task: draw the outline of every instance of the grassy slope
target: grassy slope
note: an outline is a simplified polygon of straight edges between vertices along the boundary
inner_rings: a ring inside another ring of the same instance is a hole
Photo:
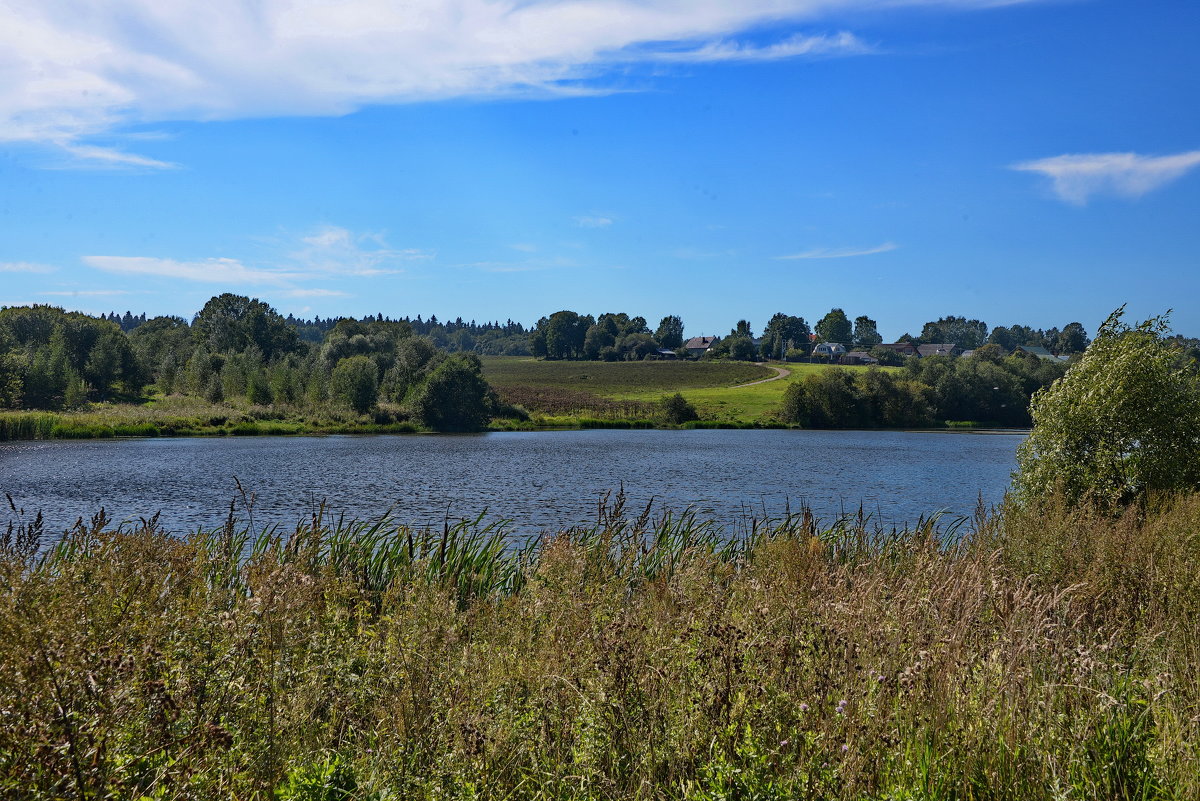
[[[788,377],[752,386],[740,385],[772,377],[775,373],[768,368],[741,362],[637,362],[631,363],[551,362],[514,358],[484,358],[484,372],[489,381],[499,388],[518,385],[583,390],[614,400],[642,402],[654,402],[677,391],[694,404],[703,419],[746,423],[763,422],[771,418],[779,406],[788,385],[827,367],[813,364],[795,364],[781,365],[790,371]],[[867,369],[862,367],[845,367],[849,370]]]
[[[547,361],[509,357],[484,357],[483,362],[485,378],[496,387],[517,386],[538,386],[587,391],[605,397],[625,397],[656,400],[663,395],[686,389],[733,386],[769,377],[774,373],[765,367],[739,362],[585,362]]]

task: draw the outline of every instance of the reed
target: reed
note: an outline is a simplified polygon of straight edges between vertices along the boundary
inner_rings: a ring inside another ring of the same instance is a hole
[[[223,527],[179,536],[162,531],[156,518],[116,527],[102,513],[47,541],[40,524],[10,505],[12,521],[0,536],[0,788],[20,798],[991,799],[1190,799],[1200,797],[1200,578],[1200,496],[1158,498],[1116,517],[1052,499],[1035,508],[1010,505],[963,522],[932,518],[906,529],[883,528],[861,512],[822,524],[805,508],[776,519],[750,516],[734,536],[691,510],[630,509],[620,493],[601,500],[592,523],[517,541],[502,524],[482,517],[418,531],[383,515],[369,522],[330,518],[322,508],[293,528],[257,530],[232,510]]]

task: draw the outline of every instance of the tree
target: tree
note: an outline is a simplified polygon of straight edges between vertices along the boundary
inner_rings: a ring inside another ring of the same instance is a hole
[[[456,354],[448,357],[431,373],[417,393],[413,405],[414,414],[421,424],[438,431],[474,431],[484,428],[490,419],[495,403],[495,393],[483,378],[481,363],[475,354]]]
[[[1078,322],[1072,322],[1063,328],[1050,348],[1056,353],[1062,355],[1067,355],[1084,352],[1090,343],[1085,328]]]
[[[728,348],[728,358],[741,361],[753,361],[758,357],[755,348],[751,339],[744,336],[730,336],[723,342]]]
[[[785,314],[780,312],[771,317],[764,332],[761,353],[767,358],[784,359],[790,349],[808,350],[811,331],[804,318]]]
[[[294,328],[269,305],[259,300],[228,293],[209,299],[193,323],[192,330],[197,343],[202,344],[211,352],[242,352],[252,345],[257,347],[265,360],[269,361],[277,356],[300,349],[299,339]]]
[[[1108,317],[1080,361],[1072,366],[1061,380],[1035,395],[1032,403],[1033,431],[1019,449],[1015,485],[1019,498],[1036,499],[1060,489],[1071,503],[1090,498],[1105,503],[1127,503],[1150,491],[1194,490],[1200,487],[1200,386],[1195,367],[1175,343],[1164,338],[1168,328],[1166,316],[1151,318],[1131,328],[1121,322],[1124,306]]]
[[[349,357],[338,362],[331,375],[331,388],[333,396],[360,414],[370,411],[376,404],[378,397],[378,370],[375,362],[365,356],[358,355]]]
[[[673,350],[683,345],[684,326],[681,317],[674,315],[669,315],[662,318],[654,335],[661,347]]]
[[[590,316],[584,317],[572,311],[564,310],[555,313],[547,319],[544,328],[539,321],[539,330],[544,334],[545,348],[545,357],[551,359],[563,359],[578,358],[582,353],[587,330],[595,322]]]
[[[819,340],[826,342],[847,344],[851,342],[853,338],[852,326],[844,311],[839,308],[834,308],[815,325],[815,332]]]
[[[921,343],[947,343],[954,344],[965,350],[975,348],[983,344],[988,336],[988,329],[985,322],[951,315],[935,321],[925,323],[920,337]]]
[[[883,342],[882,337],[877,330],[877,322],[864,315],[856,318],[854,322],[853,343],[857,348],[870,348]]]

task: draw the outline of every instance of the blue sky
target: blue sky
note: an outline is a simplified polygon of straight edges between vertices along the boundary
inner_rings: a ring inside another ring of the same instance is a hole
[[[73,309],[191,316],[211,295],[231,291],[265,299],[285,314],[427,316],[533,321],[558,309],[683,317],[689,335],[723,333],[743,317],[758,331],[777,310],[817,320],[833,306],[874,318],[888,340],[947,314],[1048,328],[1079,320],[1090,331],[1121,303],[1138,319],[1173,308],[1176,331],[1200,336],[1200,47],[1200,5],[1191,2],[810,0],[452,0],[310,2],[12,0],[0,8],[0,304],[51,303]]]

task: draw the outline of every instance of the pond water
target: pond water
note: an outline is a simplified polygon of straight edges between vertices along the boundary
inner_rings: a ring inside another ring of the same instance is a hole
[[[8,492],[29,519],[42,510],[50,530],[60,530],[104,507],[113,520],[135,520],[160,512],[163,525],[179,532],[220,525],[236,499],[239,519],[248,520],[234,477],[254,496],[253,527],[276,524],[292,527],[323,500],[334,514],[373,519],[388,510],[397,521],[423,527],[486,512],[489,519],[508,519],[514,532],[529,533],[595,521],[597,499],[605,492],[623,487],[633,507],[653,500],[655,509],[691,507],[732,531],[745,528],[752,517],[777,516],[806,502],[825,521],[860,508],[888,525],[910,523],[941,509],[952,516],[970,516],[980,496],[987,505],[1000,501],[1007,487],[1022,433],[741,430],[649,431],[592,430],[448,435],[142,439],[0,443],[0,492]],[[6,506],[0,520],[16,518]]]

